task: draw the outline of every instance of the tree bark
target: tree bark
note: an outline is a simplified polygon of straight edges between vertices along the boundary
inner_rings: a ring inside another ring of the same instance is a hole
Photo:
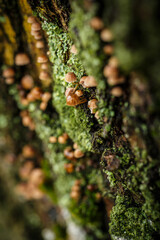
[[[59,206],[68,208],[73,218],[84,229],[87,239],[158,239],[160,232],[160,208],[159,199],[160,195],[159,180],[159,133],[158,116],[159,112],[158,79],[160,69],[158,56],[160,35],[158,31],[159,17],[158,9],[159,5],[158,0],[153,3],[134,1],[129,2],[124,0],[112,1],[94,1],[90,0],[80,1],[56,1],[52,0],[42,1],[1,1],[2,11],[0,33],[2,37],[1,44],[1,52],[2,76],[1,81],[7,81],[3,74],[3,69],[9,66],[13,68],[15,72],[14,83],[9,86],[9,92],[16,101],[18,110],[27,110],[35,125],[35,129],[29,129],[34,131],[41,140],[44,147],[44,152],[52,166],[55,177],[56,192]],[[41,109],[42,97],[29,101],[28,95],[33,90],[25,90],[21,78],[27,74],[31,75],[34,80],[34,87],[39,87],[41,96],[46,92],[50,92],[52,96],[45,109]],[[41,27],[39,34],[30,35],[35,31],[27,21],[28,17],[34,15]],[[16,55],[23,52],[29,57],[29,63],[24,65],[16,63]],[[66,91],[69,87],[75,89],[70,96],[77,103],[72,106],[68,105]],[[41,70],[43,61],[36,62],[39,56],[47,56],[48,51],[47,70]],[[87,87],[80,79],[84,76],[92,76],[91,86]],[[66,74],[70,72],[74,73],[77,79],[69,84],[66,80]],[[40,39],[45,46],[41,49],[36,48],[36,42]],[[77,97],[75,90],[81,90],[84,97]],[[94,98],[97,106],[93,108],[89,105]],[[77,144],[81,157],[76,155],[75,143]],[[79,182],[78,191],[73,190],[77,179]],[[50,143],[50,136],[55,136],[56,143]],[[96,81],[96,87],[93,83],[93,77]],[[34,38],[40,34],[39,39]],[[66,132],[68,137],[64,139]],[[65,151],[70,151],[66,155]]]

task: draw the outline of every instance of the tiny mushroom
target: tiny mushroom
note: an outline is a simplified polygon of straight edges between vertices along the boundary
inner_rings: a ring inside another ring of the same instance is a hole
[[[112,32],[108,29],[106,28],[102,30],[100,36],[102,40],[102,41],[107,42],[109,42],[113,40],[113,36]]]
[[[79,97],[83,95],[83,91],[82,90],[78,90],[74,93]]]
[[[33,22],[31,26],[31,30],[37,31],[41,30],[41,25],[37,22]]]
[[[40,80],[50,80],[50,76],[48,72],[44,71],[41,71],[39,77]]]
[[[80,81],[79,83],[85,88],[96,87],[97,85],[96,79],[92,76],[83,76]]]
[[[38,34],[34,35],[34,38],[37,40],[41,40],[42,38],[42,34],[40,33],[36,33]]]
[[[57,138],[54,136],[50,136],[49,138],[49,142],[52,143],[56,143],[57,142]]]
[[[29,16],[27,20],[28,23],[32,24],[36,22],[36,18],[33,16]]]
[[[113,53],[113,49],[114,50],[112,45],[107,45],[103,47],[103,52],[108,55],[111,55]]]
[[[109,66],[111,65],[106,65],[103,70],[103,73],[106,78],[110,77],[114,77],[114,78],[118,76],[118,71],[117,67]]]
[[[71,147],[66,147],[64,150],[64,155],[67,159],[71,160],[74,159],[74,153]]]
[[[68,72],[65,76],[65,81],[69,83],[76,82],[77,79],[75,74],[72,72]]]
[[[17,66],[21,66],[26,65],[30,63],[30,60],[27,54],[25,53],[18,53],[15,57],[15,63]]]
[[[67,139],[63,136],[59,136],[58,138],[58,142],[61,144],[65,144]]]
[[[80,158],[84,156],[84,154],[80,149],[76,149],[74,152],[74,157],[76,158]]]
[[[125,78],[123,77],[115,78],[117,77],[110,77],[107,79],[107,83],[111,86],[118,85],[116,84],[121,84],[125,82]]]
[[[42,111],[46,110],[47,106],[47,103],[45,102],[41,102],[40,104],[40,108]]]
[[[46,70],[48,70],[49,67],[47,63],[43,63],[41,66],[41,69]]]
[[[123,95],[123,91],[122,88],[118,87],[115,87],[111,90],[111,94],[116,97],[121,97]]]
[[[15,73],[14,69],[12,68],[7,68],[3,70],[2,76],[6,78],[10,78],[14,77]]]
[[[40,100],[42,96],[42,92],[40,88],[39,87],[35,87],[31,90],[30,94],[31,93],[36,100]]]
[[[41,169],[38,168],[33,170],[32,171],[29,177],[29,182],[36,186],[38,186],[42,184],[44,180],[44,174]]]
[[[71,46],[70,52],[74,54],[77,54],[77,50],[74,44]]]
[[[104,24],[102,20],[98,17],[95,17],[91,19],[90,24],[93,29],[97,30],[101,30],[103,28]]]
[[[34,83],[33,79],[31,75],[25,75],[21,80],[21,84],[24,89],[28,89],[27,90],[32,88],[34,84]]]
[[[74,167],[72,163],[68,163],[64,165],[65,170],[66,168],[67,173],[72,173],[74,171]]]
[[[39,56],[37,60],[38,63],[44,63],[48,62],[48,57],[44,54],[40,56]]]
[[[40,40],[36,42],[36,48],[40,48],[38,49],[44,48],[44,42],[41,40]]]
[[[42,94],[42,101],[44,102],[48,102],[49,101],[51,97],[51,93],[47,92],[46,92]]]
[[[35,151],[32,146],[28,145],[25,145],[22,150],[22,155],[26,158],[33,158],[35,155]]]
[[[9,77],[5,79],[5,83],[9,85],[14,83],[14,78],[10,77]]]
[[[97,99],[93,99],[89,101],[88,102],[88,106],[91,111],[91,112],[93,115],[96,111],[97,107],[97,103],[98,103]]]

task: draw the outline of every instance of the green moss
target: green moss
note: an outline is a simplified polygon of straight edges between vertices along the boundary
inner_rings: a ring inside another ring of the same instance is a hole
[[[147,219],[145,214],[137,204],[137,206],[131,201],[129,197],[117,196],[116,199],[116,205],[113,207],[111,215],[110,230],[110,234],[111,232],[112,239],[116,239],[120,237],[122,238],[122,237],[129,240],[129,239],[138,240],[150,240],[152,239],[152,235],[154,230],[152,226],[152,222],[148,217]]]

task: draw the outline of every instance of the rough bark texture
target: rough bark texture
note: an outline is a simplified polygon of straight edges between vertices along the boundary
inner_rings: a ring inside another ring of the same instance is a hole
[[[43,150],[53,169],[55,180],[55,187],[56,203],[62,208],[68,208],[74,221],[83,228],[84,238],[89,239],[158,239],[160,235],[160,202],[159,157],[159,129],[158,118],[159,110],[158,81],[160,70],[159,61],[160,35],[158,31],[159,19],[159,1],[157,0],[152,3],[126,0],[106,1],[79,0],[75,1],[56,1],[52,0],[44,1],[21,0],[9,2],[1,0],[1,20],[0,30],[1,40],[0,44],[1,58],[1,72],[10,65],[16,72],[14,83],[8,86],[8,92],[16,101],[18,110],[27,110],[35,125],[35,131],[43,146]],[[41,99],[23,104],[30,90],[24,90],[20,79],[26,74],[30,74],[34,79],[34,85],[40,87],[43,92],[50,92],[52,96],[45,111],[41,111],[40,107]],[[42,25],[41,35],[46,47],[40,50],[35,47],[36,41],[31,34],[31,28],[26,19],[33,14]],[[69,86],[83,91],[83,96],[87,101],[74,107],[66,104],[65,91]],[[49,61],[48,69],[49,80],[40,80],[41,65],[37,61],[38,56],[45,54],[49,50]],[[103,20],[104,25],[114,37],[103,42],[102,30],[95,30],[91,23],[93,17],[98,17]],[[69,159],[63,153],[67,146],[73,151],[73,143],[77,143],[84,155],[80,158]],[[115,67],[118,72],[118,78],[124,80],[112,85],[109,78],[104,70],[106,65]],[[98,87],[85,88],[79,83],[80,79],[88,74],[95,77]],[[24,52],[30,57],[30,64],[23,66],[16,66],[15,57],[18,52]],[[66,132],[69,137],[63,145],[59,142],[50,143],[49,139],[51,135],[58,139]],[[96,111],[98,117],[91,113],[87,102],[93,99],[98,99]],[[69,83],[65,81],[65,75],[69,72],[73,72],[77,78],[76,83]],[[80,180],[80,184],[77,197],[73,197],[73,186],[76,180]],[[114,54],[105,54],[104,49],[106,45],[114,47]],[[70,49],[74,43],[78,53],[74,54]],[[115,97],[115,90],[120,91],[120,95]],[[1,82],[5,80],[2,72]]]

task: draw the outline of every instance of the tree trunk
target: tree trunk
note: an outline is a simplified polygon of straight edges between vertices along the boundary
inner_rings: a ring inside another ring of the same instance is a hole
[[[49,1],[32,0],[6,1],[0,0],[1,6],[0,44],[1,84],[5,82],[8,93],[14,98],[21,113],[27,111],[30,121],[26,124],[22,116],[22,124],[36,134],[42,143],[44,154],[51,164],[55,178],[55,191],[58,206],[63,209],[67,208],[76,224],[82,227],[85,239],[158,239],[160,235],[160,202],[159,157],[159,127],[158,120],[160,99],[158,93],[160,66],[159,58],[160,38],[158,28],[160,21],[158,9],[160,4],[158,0],[149,3],[145,0],[141,2],[123,0],[113,1],[105,0],[97,1],[91,0],[63,1],[47,0]],[[10,66],[15,72],[14,77],[6,76],[4,72]],[[21,80],[26,75],[32,76],[34,83],[30,80]],[[20,142],[16,152],[21,151],[24,144]],[[47,100],[44,93],[50,93],[52,97]]]

